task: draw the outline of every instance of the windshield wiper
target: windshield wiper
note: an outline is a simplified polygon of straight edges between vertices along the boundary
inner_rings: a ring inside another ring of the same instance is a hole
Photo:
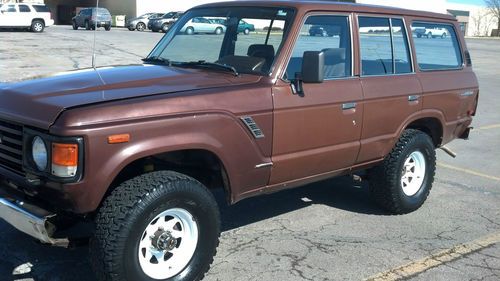
[[[161,57],[155,56],[151,56],[153,57],[150,57],[142,59],[142,60],[144,63],[161,64],[171,66],[171,61],[167,59]]]
[[[235,76],[239,76],[239,74],[237,70],[233,66],[219,63],[207,62],[203,60],[199,60],[201,61],[180,62],[172,62],[173,67],[174,66],[181,67],[199,67],[216,69],[221,70],[231,71]]]

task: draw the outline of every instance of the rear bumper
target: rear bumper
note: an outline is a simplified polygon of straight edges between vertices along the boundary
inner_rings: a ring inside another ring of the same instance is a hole
[[[43,242],[52,244],[56,242],[52,237],[55,231],[55,226],[47,220],[55,216],[56,215],[35,205],[17,198],[13,195],[6,192],[0,186],[0,219],[4,220],[18,230],[31,236]]]

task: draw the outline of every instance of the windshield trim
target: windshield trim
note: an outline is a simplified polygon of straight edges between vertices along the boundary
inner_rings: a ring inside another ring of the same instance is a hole
[[[146,59],[157,56],[157,54],[161,54],[165,48],[169,45],[175,35],[175,30],[177,30],[179,23],[183,21],[184,17],[186,17],[194,11],[201,10],[205,10],[227,8],[229,9],[234,8],[266,8],[279,10],[280,9],[285,9],[291,12],[287,19],[289,19],[288,28],[283,30],[283,37],[281,43],[279,47],[276,51],[275,58],[268,71],[261,73],[241,73],[243,74],[254,75],[264,77],[269,77],[275,74],[275,68],[278,64],[278,60],[288,40],[290,35],[290,31],[292,30],[296,20],[297,20],[297,8],[295,7],[283,5],[284,6],[270,6],[252,5],[226,6],[222,5],[218,6],[203,6],[195,7],[186,11],[178,20],[174,22],[165,35],[160,40],[146,57]]]

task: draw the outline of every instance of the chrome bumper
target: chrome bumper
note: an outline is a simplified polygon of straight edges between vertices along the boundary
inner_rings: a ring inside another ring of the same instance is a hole
[[[45,243],[55,244],[55,240],[51,237],[55,231],[55,226],[47,220],[55,216],[55,215],[34,205],[11,198],[0,193],[0,219],[4,220],[17,229]]]

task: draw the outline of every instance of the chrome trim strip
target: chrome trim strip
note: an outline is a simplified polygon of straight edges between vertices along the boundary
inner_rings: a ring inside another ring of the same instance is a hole
[[[272,162],[268,162],[268,163],[257,164],[255,167],[256,169],[268,167],[272,167],[273,165],[273,163]]]
[[[467,91],[463,93],[460,95],[463,97],[473,96],[474,94],[474,92],[472,91]]]

